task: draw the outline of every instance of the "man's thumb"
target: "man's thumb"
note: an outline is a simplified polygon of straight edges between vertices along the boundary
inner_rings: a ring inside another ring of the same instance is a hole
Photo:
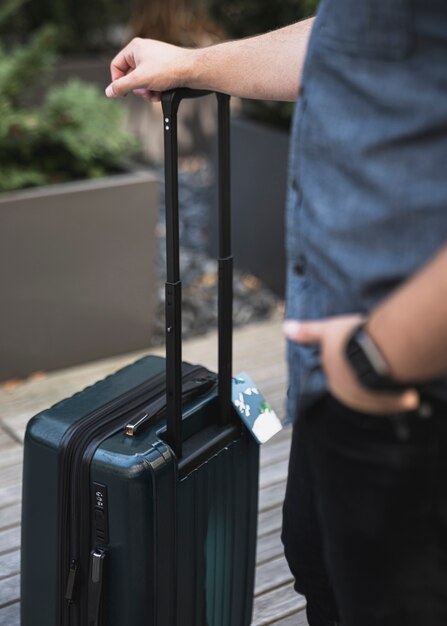
[[[307,344],[313,344],[321,342],[323,336],[324,322],[316,321],[303,322],[295,320],[286,320],[283,325],[283,330],[287,338],[298,343]]]
[[[137,69],[136,69],[110,83],[105,91],[106,96],[110,98],[122,97],[134,89],[144,87],[146,86],[142,77]]]

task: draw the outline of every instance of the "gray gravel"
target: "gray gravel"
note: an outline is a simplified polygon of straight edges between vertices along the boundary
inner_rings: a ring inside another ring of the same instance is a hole
[[[179,170],[180,236],[181,241],[180,258],[183,309],[182,318],[182,332],[184,338],[201,335],[217,327],[217,262],[207,255],[209,224],[209,207],[213,205],[214,199],[213,173],[210,166],[205,160],[186,159],[181,162]],[[280,300],[255,277],[235,270],[233,287],[234,291],[233,319],[235,327],[258,321],[268,319],[275,313],[280,305]],[[162,181],[160,187],[160,210],[157,228],[158,248],[156,261],[159,286],[157,292],[157,299],[154,328],[151,342],[152,346],[164,344],[164,285],[166,277],[165,260],[165,216],[163,170],[158,172]]]

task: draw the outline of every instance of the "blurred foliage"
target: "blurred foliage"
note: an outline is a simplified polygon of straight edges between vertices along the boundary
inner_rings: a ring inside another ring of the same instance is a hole
[[[14,15],[14,27],[15,35],[22,39],[45,24],[50,23],[56,27],[59,37],[59,49],[64,52],[86,53],[114,48],[121,43],[122,31],[122,26],[128,23],[131,14],[130,3],[119,0],[26,0],[19,14]]]
[[[106,99],[96,87],[76,81],[48,88],[43,104],[38,107],[23,106],[22,96],[31,94],[34,85],[41,85],[50,71],[56,57],[56,40],[53,27],[45,27],[37,32],[27,44],[10,48],[0,42],[0,191],[8,191],[20,188],[70,180],[86,177],[95,177],[119,170],[123,161],[135,148],[135,141],[123,127],[123,108]],[[9,0],[7,8],[4,4],[0,13],[0,30],[4,29],[5,25],[22,4],[22,0]]]
[[[319,0],[277,0],[273,2],[269,0],[227,0],[223,2],[219,0],[207,0],[211,17],[223,28],[227,36],[231,38],[238,38],[251,36],[273,30],[291,24],[314,14]],[[242,100],[242,111],[244,115],[252,119],[275,126],[289,129],[294,107],[293,103],[269,101],[249,100]]]
[[[155,38],[180,45],[191,46],[212,43],[224,34],[210,17],[206,0],[130,0],[126,2],[119,0],[26,0],[20,16],[15,16],[15,28],[18,33],[30,32],[49,22],[55,25],[59,34],[61,50],[65,52],[86,53],[119,47],[124,40],[136,36]]]
[[[197,46],[209,44],[223,37],[224,32],[211,17],[206,0],[133,0],[131,21],[130,22],[132,32],[135,36],[154,38],[169,42],[177,45],[188,46]]]

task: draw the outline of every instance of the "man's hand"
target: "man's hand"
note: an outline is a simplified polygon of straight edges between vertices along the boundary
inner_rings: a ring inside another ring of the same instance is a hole
[[[123,96],[132,91],[146,99],[152,101],[160,101],[160,92],[176,87],[181,87],[191,78],[195,52],[191,49],[182,48],[155,40],[135,38],[113,59],[110,66],[112,82],[106,89],[106,96],[111,97],[118,97]]]
[[[302,344],[319,344],[321,349],[322,365],[327,377],[330,392],[341,402],[350,408],[367,413],[376,414],[388,414],[416,409],[419,404],[419,396],[415,390],[410,389],[401,393],[380,392],[372,392],[359,383],[345,356],[345,348],[348,338],[354,330],[365,319],[359,315],[345,315],[317,321],[295,321],[291,320],[284,322],[284,331],[289,340]]]

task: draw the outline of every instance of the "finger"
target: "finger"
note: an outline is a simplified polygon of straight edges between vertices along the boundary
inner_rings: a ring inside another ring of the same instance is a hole
[[[417,409],[420,404],[420,397],[417,391],[413,389],[409,389],[399,394],[393,393],[368,393],[358,397],[348,396],[336,389],[331,388],[331,393],[347,406],[359,411],[372,414],[379,414],[383,415],[402,412],[411,411]]]
[[[286,320],[283,325],[283,330],[287,338],[298,343],[307,344],[321,343],[323,337],[326,321],[317,321],[303,322],[296,320]]]
[[[141,97],[145,100],[149,102],[160,102],[161,98],[161,93],[157,91],[155,91],[145,88],[138,88],[133,90],[134,95]]]
[[[400,400],[402,406],[404,410],[413,410],[417,408],[420,404],[420,396],[417,390],[412,389],[405,392],[401,395]]]
[[[139,96],[146,97],[150,94],[149,90],[145,87],[141,88],[137,88],[132,90],[134,95]]]
[[[381,413],[390,413],[404,411],[410,411],[415,409],[419,406],[420,400],[418,392],[415,390],[410,389],[398,394],[382,394],[374,399],[374,403]]]
[[[107,97],[111,98],[118,97],[122,97],[133,90],[144,87],[145,79],[141,72],[137,68],[129,73],[114,81],[106,88],[105,93]]]
[[[156,91],[149,91],[149,97],[152,103],[153,102],[160,102],[161,100],[161,93]]]
[[[136,65],[134,56],[136,40],[132,40],[129,44],[122,49],[112,60],[110,64],[110,69],[112,82],[125,75],[131,70],[135,69]]]
[[[138,88],[133,90],[133,94],[141,98],[147,102],[151,103],[160,102],[161,100],[161,93],[156,91],[151,90],[146,88]]]

